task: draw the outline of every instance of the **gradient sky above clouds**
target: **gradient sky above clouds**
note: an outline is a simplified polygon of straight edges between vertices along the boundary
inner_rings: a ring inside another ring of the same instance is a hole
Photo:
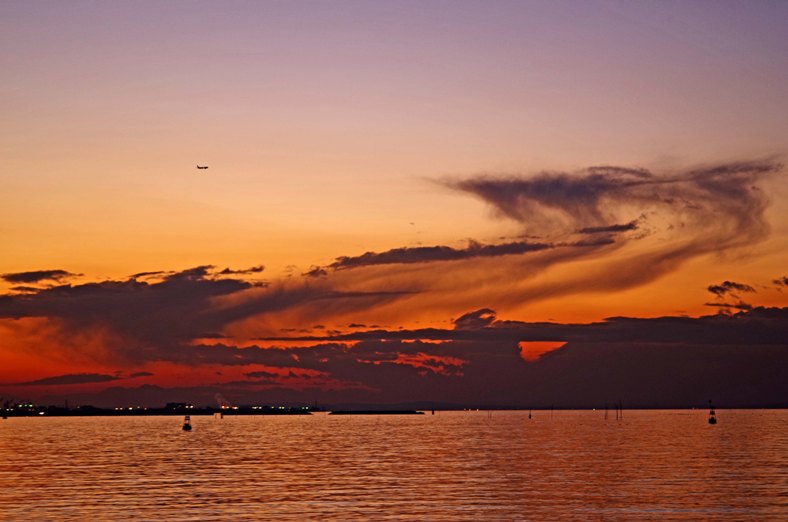
[[[24,383],[25,393],[68,393],[79,380],[93,392],[128,378],[129,385],[237,386],[366,390],[376,380],[366,372],[386,366],[475,383],[470,361],[488,360],[462,346],[455,356],[417,336],[420,349],[389,344],[348,367],[343,361],[372,341],[337,337],[365,328],[391,332],[431,327],[454,332],[457,318],[478,310],[491,309],[498,319],[572,325],[612,317],[702,316],[787,306],[788,192],[783,167],[788,129],[788,5],[777,2],[97,2],[18,2],[0,4],[0,187],[0,275],[0,383]],[[232,370],[226,358],[196,362],[203,347],[220,344],[237,355],[243,346],[302,346],[283,337],[311,337],[310,343],[332,343],[324,359],[338,360],[333,370],[254,357]],[[401,385],[448,398],[453,387],[442,381],[434,386]],[[512,361],[479,373],[493,376]],[[578,343],[560,335],[541,341]],[[520,333],[504,341],[516,348]]]

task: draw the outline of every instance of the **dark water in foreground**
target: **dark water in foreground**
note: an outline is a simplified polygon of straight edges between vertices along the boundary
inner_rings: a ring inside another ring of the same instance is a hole
[[[193,432],[180,431],[180,417],[16,418],[0,421],[0,520],[351,520],[467,520],[614,519],[637,520],[788,520],[788,411],[722,410],[716,427],[707,425],[704,411],[625,411],[624,421],[604,420],[602,412],[539,412],[529,421],[527,412],[440,412],[434,416],[333,416],[193,418]]]

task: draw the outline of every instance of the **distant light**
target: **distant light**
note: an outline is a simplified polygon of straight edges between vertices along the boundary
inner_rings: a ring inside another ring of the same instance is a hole
[[[46,413],[44,412],[39,412],[39,415],[43,415]]]

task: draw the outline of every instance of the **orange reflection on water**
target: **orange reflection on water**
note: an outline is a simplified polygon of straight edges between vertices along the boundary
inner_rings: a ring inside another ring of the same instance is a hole
[[[121,511],[125,518],[167,520],[347,520],[351,519],[468,520],[679,520],[784,520],[788,513],[788,497],[786,435],[788,431],[788,410],[719,410],[720,424],[708,426],[706,411],[626,411],[623,420],[605,419],[602,411],[534,411],[531,419],[526,412],[444,412],[415,416],[331,416],[324,414],[292,417],[192,416],[192,432],[181,431],[181,417],[47,418],[13,418],[0,422],[0,511],[7,520],[113,520]]]

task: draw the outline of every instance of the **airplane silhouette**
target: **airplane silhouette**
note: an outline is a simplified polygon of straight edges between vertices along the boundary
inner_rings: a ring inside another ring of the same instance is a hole
[[[206,166],[202,166],[198,165],[195,167],[198,169],[207,169],[210,167]]]

